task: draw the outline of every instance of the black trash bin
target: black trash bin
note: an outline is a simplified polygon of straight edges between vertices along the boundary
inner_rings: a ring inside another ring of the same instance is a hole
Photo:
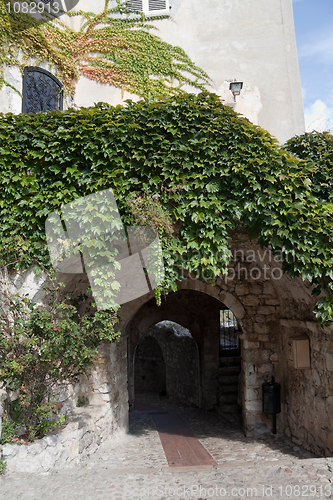
[[[275,382],[274,376],[272,376],[270,382],[267,381],[262,384],[262,411],[267,414],[273,414],[273,433],[276,434],[276,414],[281,413],[281,399],[280,395],[281,389],[281,385]]]

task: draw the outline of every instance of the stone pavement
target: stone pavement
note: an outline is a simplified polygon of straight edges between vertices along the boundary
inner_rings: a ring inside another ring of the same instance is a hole
[[[284,436],[268,433],[256,439],[246,438],[242,433],[239,421],[220,417],[214,412],[206,412],[193,408],[180,408],[167,401],[159,400],[158,407],[175,411],[189,426],[199,440],[215,460],[217,466],[169,467],[152,416],[147,412],[134,411],[130,416],[130,433],[104,443],[97,452],[77,466],[45,475],[16,473],[6,474],[0,478],[0,499],[13,500],[52,500],[120,500],[127,499],[140,500],[235,499],[243,500],[260,499],[333,498],[333,458],[320,458],[294,444]]]

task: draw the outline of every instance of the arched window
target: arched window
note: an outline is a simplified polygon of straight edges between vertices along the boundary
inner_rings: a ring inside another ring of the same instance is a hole
[[[33,113],[62,110],[63,108],[63,95],[62,91],[63,85],[56,77],[49,72],[39,67],[25,67],[23,77],[23,90],[22,113]]]

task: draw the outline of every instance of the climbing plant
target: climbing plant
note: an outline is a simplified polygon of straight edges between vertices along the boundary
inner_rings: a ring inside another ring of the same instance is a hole
[[[153,97],[173,95],[182,91],[182,87],[187,84],[202,90],[209,80],[204,71],[197,67],[180,47],[173,46],[165,42],[152,31],[158,29],[150,23],[155,17],[147,19],[143,14],[134,16],[127,13],[123,0],[117,0],[117,6],[110,7],[111,0],[106,0],[102,11],[98,13],[78,11],[70,11],[67,15],[72,18],[78,17],[81,21],[81,28],[76,31],[59,19],[52,19],[46,12],[40,20],[21,12],[15,13],[13,9],[8,12],[5,0],[0,0],[0,85],[11,85],[4,79],[4,65],[18,65],[22,68],[27,65],[38,65],[42,62],[46,62],[55,67],[57,75],[63,83],[66,92],[71,94],[75,93],[75,84],[81,74],[96,81],[114,86],[141,96]],[[46,22],[48,15],[50,20]]]
[[[310,177],[313,188],[317,193],[318,197],[325,201],[333,202],[333,192],[332,188],[333,180],[333,136],[328,132],[312,132],[291,138],[285,145],[285,149],[302,160],[313,163],[313,172]]]
[[[332,210],[333,194],[332,190],[333,180],[333,136],[328,132],[319,133],[315,132],[307,133],[291,138],[285,145],[285,149],[293,154],[298,158],[307,162],[310,167],[309,178],[311,182],[311,190],[321,203],[327,203],[328,211]],[[318,254],[318,264],[320,260],[324,268],[321,273],[313,273],[311,282],[318,285],[313,292],[316,296],[325,291],[325,297],[321,297],[318,301],[315,314],[323,320],[327,320],[332,318],[333,310],[333,299],[331,295],[333,288],[332,280],[333,276],[333,272],[330,268],[330,262],[325,260],[322,255]],[[331,241],[327,239],[327,249],[329,253],[331,249]]]
[[[332,320],[333,316],[331,293],[333,274],[332,242],[333,238],[332,213],[333,205],[320,195],[321,187],[315,184],[319,166],[312,161],[299,159],[279,146],[272,136],[222,104],[217,96],[207,93],[197,95],[186,94],[160,100],[147,100],[116,107],[101,103],[92,108],[32,115],[2,115],[0,121],[1,154],[0,167],[1,184],[0,221],[2,234],[0,253],[2,264],[13,262],[13,267],[49,266],[44,225],[47,216],[62,205],[80,197],[112,187],[125,225],[137,225],[149,220],[158,231],[162,242],[166,276],[158,292],[175,290],[181,267],[210,282],[227,270],[230,257],[228,246],[231,230],[244,226],[251,237],[259,238],[261,244],[279,250],[283,260],[283,268],[293,276],[300,276],[317,285],[317,294],[322,290],[325,296],[319,303],[317,314],[324,321]]]

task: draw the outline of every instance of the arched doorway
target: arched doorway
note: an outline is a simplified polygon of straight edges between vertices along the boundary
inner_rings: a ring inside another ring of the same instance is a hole
[[[186,336],[180,343],[180,338],[174,338],[173,347],[162,349],[166,368],[166,391],[180,404],[197,406],[205,410],[215,410],[219,411],[221,390],[220,385],[220,310],[228,308],[220,300],[200,291],[191,289],[183,289],[169,294],[161,306],[157,306],[154,298],[143,304],[132,317],[127,326],[128,342],[128,378],[129,400],[130,409],[133,408],[135,395],[135,355],[136,349],[142,339],[146,336],[149,329],[164,321],[176,323],[189,331],[196,350],[192,350],[192,357],[196,357],[198,361],[196,366],[190,366],[190,362],[184,362],[185,356],[181,353],[191,352],[188,348],[179,347],[186,342]],[[172,395],[172,385],[168,380],[168,372],[176,373],[178,378],[173,385],[175,389]],[[157,338],[158,342],[162,348],[161,338]],[[238,408],[236,392],[236,406]],[[198,383],[193,381],[198,379]],[[237,381],[236,391],[238,387]]]
[[[140,341],[136,348],[134,359],[134,384],[136,397],[142,393],[151,393],[161,395],[166,394],[166,368],[162,350],[157,340],[149,334]]]
[[[219,378],[219,402],[218,406],[220,414],[239,414],[241,411],[242,397],[241,352],[240,340],[238,336],[240,331],[237,319],[231,309],[224,308],[220,310],[220,355]]]
[[[166,396],[173,401],[184,406],[202,407],[200,376],[200,367],[198,347],[189,330],[172,321],[161,321],[148,329],[137,345],[134,354],[134,398],[136,402],[148,392],[160,396]]]

